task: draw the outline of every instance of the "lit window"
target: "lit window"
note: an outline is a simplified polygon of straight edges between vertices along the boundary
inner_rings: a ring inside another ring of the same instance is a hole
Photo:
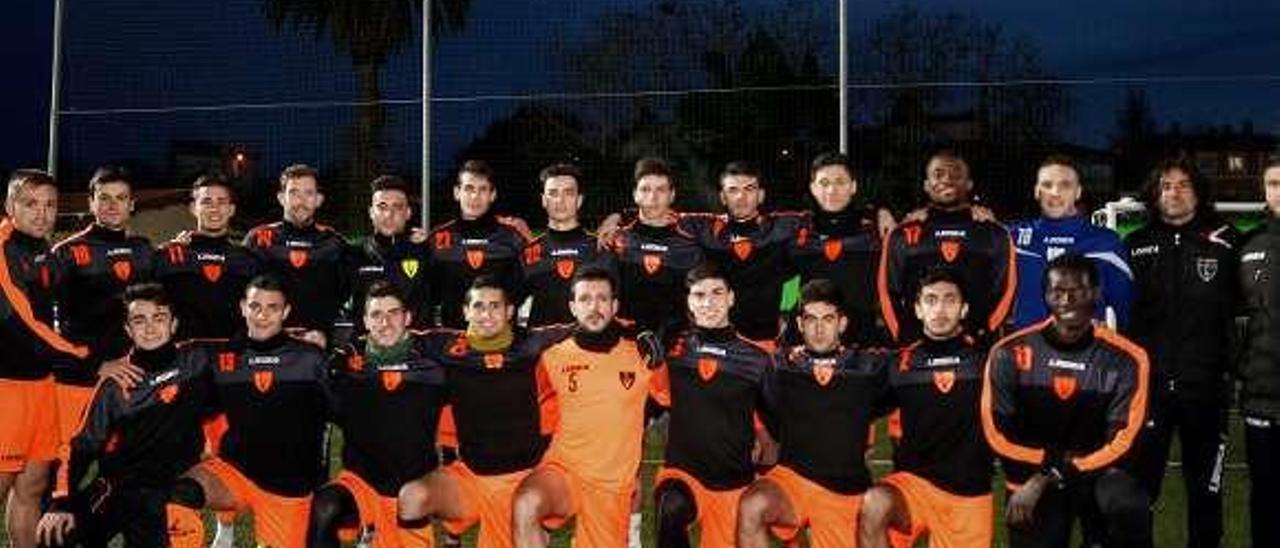
[[[1235,173],[1244,172],[1245,166],[1244,157],[1239,155],[1230,155],[1227,160],[1227,165],[1228,171]]]

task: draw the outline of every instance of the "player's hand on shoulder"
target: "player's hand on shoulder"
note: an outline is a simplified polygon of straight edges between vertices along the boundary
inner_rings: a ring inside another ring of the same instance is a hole
[[[312,344],[322,349],[327,348],[327,336],[321,331],[313,329],[297,328],[287,328],[286,331],[290,336],[298,340]]]
[[[109,379],[113,381],[121,388],[125,395],[142,381],[146,371],[129,362],[128,356],[104,362],[99,369],[98,375],[101,380]]]

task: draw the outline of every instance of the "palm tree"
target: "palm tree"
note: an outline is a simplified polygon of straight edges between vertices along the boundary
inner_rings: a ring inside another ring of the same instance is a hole
[[[414,41],[415,24],[420,18],[424,1],[431,7],[432,38],[464,29],[471,0],[264,0],[264,12],[278,31],[289,27],[313,32],[317,38],[328,35],[337,49],[351,57],[357,76],[360,103],[355,128],[354,157],[350,167],[350,180],[362,184],[370,180],[380,169],[380,134],[385,119],[380,101],[380,69],[390,56]],[[353,209],[359,219],[359,200],[342,200],[349,214]],[[354,198],[364,193],[353,192],[347,197]]]

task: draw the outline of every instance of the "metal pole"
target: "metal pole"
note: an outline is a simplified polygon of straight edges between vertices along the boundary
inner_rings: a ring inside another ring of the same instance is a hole
[[[50,94],[49,117],[47,156],[46,169],[51,176],[57,177],[58,142],[60,99],[62,47],[63,11],[63,0],[54,0],[54,18],[52,60]]]
[[[422,17],[423,37],[422,51],[421,112],[422,143],[421,158],[421,226],[428,231],[431,227],[431,215],[430,211],[431,197],[431,152],[430,109],[431,87],[431,43],[432,39],[431,22],[431,15],[432,9],[431,0],[424,0]]]
[[[837,0],[838,4],[839,36],[839,90],[838,94],[839,100],[839,149],[841,153],[848,154],[848,57],[847,0]]]

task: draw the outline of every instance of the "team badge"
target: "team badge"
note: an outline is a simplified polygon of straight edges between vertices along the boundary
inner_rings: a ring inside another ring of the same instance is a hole
[[[274,373],[268,370],[266,371],[258,371],[253,373],[253,379],[255,388],[261,393],[267,393],[272,387],[274,379]]]
[[[474,270],[478,270],[483,266],[485,259],[485,253],[483,249],[468,249],[465,253],[465,258],[468,265]]]
[[[697,366],[699,377],[705,382],[710,381],[717,371],[718,367],[717,359],[712,358],[698,358]]]
[[[1033,352],[1031,347],[1027,345],[1019,345],[1011,349],[1014,357],[1017,370],[1025,372],[1031,369],[1033,358]]]
[[[1057,374],[1053,376],[1053,387],[1055,395],[1061,400],[1065,401],[1070,399],[1075,393],[1077,389],[1077,382],[1074,376],[1067,374]]]
[[[843,243],[841,239],[837,238],[828,238],[823,245],[823,255],[828,262],[835,262],[842,254]]]
[[[419,270],[420,264],[417,259],[407,258],[400,261],[400,266],[403,273],[410,278],[415,278]]]
[[[296,269],[301,269],[307,264],[309,257],[308,251],[304,249],[290,249],[288,255],[289,263]]]
[[[382,383],[387,392],[394,392],[400,385],[402,381],[402,372],[398,371],[385,371],[381,373]]]
[[[650,275],[656,274],[662,268],[662,256],[657,254],[647,254],[643,256],[643,267],[646,273]]]
[[[622,371],[618,373],[620,382],[624,389],[630,390],[634,384],[636,379],[636,373],[633,371]]]
[[[732,242],[732,251],[739,261],[745,261],[751,254],[753,250],[753,244],[751,240],[747,239],[739,239]]]
[[[555,266],[555,271],[560,278],[567,280],[572,278],[575,268],[575,262],[571,259],[561,259],[556,261]]]
[[[961,246],[960,242],[949,240],[940,243],[940,250],[944,260],[949,263],[953,263],[958,257],[960,252]]]
[[[159,399],[166,404],[171,404],[176,399],[179,390],[177,384],[171,384],[162,388],[158,393]]]
[[[234,353],[230,352],[224,352],[219,354],[218,361],[218,370],[221,372],[230,372],[234,370],[236,362],[236,357]]]
[[[132,262],[125,260],[127,261],[117,261],[112,264],[112,271],[117,279],[122,282],[128,282],[132,273]]]
[[[813,368],[813,375],[817,383],[821,386],[826,387],[831,381],[834,374],[834,367],[830,364],[816,364]]]
[[[499,353],[489,353],[484,355],[483,362],[484,360],[484,366],[488,369],[498,369],[502,367],[504,362],[503,354]]]
[[[210,264],[205,264],[201,266],[201,271],[204,277],[211,283],[216,283],[220,278],[223,272],[223,268],[222,264],[212,263]]]
[[[940,393],[947,394],[952,390],[955,380],[955,371],[935,371],[932,376],[935,387],[939,390]]]
[[[1202,281],[1209,282],[1214,279],[1218,270],[1218,260],[1215,258],[1198,258],[1196,262],[1197,272]]]

